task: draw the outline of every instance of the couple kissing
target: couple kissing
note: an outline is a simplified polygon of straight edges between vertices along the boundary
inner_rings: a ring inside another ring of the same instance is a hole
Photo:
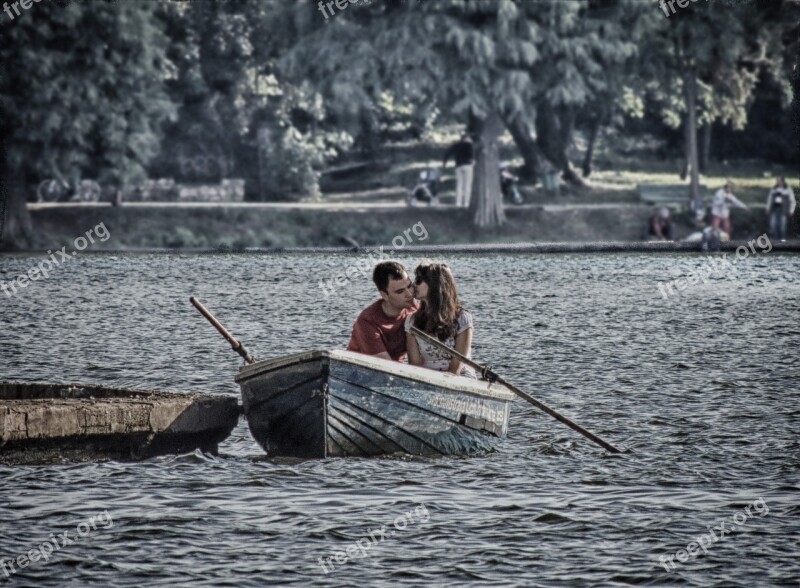
[[[474,371],[457,359],[410,333],[412,325],[430,335],[470,359],[473,328],[472,315],[459,304],[456,286],[451,270],[446,264],[424,261],[415,268],[413,283],[402,264],[393,261],[376,264],[372,277],[380,298],[363,310],[356,319],[347,350],[401,363],[406,356],[409,364],[468,377],[476,378]]]

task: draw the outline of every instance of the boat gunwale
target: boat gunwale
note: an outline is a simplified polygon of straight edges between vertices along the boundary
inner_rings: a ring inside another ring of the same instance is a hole
[[[234,381],[240,384],[253,377],[294,365],[311,362],[322,359],[328,359],[351,364],[420,383],[439,387],[450,391],[469,394],[477,397],[510,402],[517,396],[502,384],[458,376],[425,368],[377,358],[349,351],[334,349],[332,350],[317,350],[305,351],[262,361],[240,367]]]

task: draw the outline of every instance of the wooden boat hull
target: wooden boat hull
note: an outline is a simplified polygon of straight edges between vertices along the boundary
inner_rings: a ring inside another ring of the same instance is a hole
[[[425,456],[474,454],[490,450],[497,441],[506,435],[510,403],[515,396],[505,387],[344,351],[335,350],[307,352],[244,366],[236,377],[242,392],[244,412],[253,437],[270,456],[289,456],[307,458],[408,454]]]

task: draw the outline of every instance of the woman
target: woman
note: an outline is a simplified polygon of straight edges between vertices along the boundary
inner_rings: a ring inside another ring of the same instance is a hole
[[[474,370],[448,354],[427,342],[419,339],[410,332],[412,325],[437,338],[445,344],[467,357],[471,357],[471,346],[473,330],[472,316],[459,304],[455,282],[447,264],[423,262],[415,270],[416,297],[420,302],[420,308],[406,319],[405,326],[407,341],[407,351],[409,364],[469,377],[476,378]]]
[[[792,189],[787,184],[784,177],[779,177],[775,185],[768,195],[767,203],[766,207],[768,216],[770,236],[781,240],[785,240],[788,221],[794,213],[796,206],[796,200]]]
[[[717,231],[721,228],[727,234],[729,238],[732,238],[732,229],[730,217],[730,206],[747,209],[746,205],[733,195],[732,190],[732,184],[728,182],[713,195],[711,214],[712,216],[712,230]]]

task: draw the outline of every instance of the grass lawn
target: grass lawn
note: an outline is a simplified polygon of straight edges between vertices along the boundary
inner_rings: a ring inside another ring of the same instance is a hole
[[[688,180],[682,181],[679,176],[680,162],[678,158],[665,160],[646,150],[623,155],[613,152],[610,144],[601,140],[598,144],[593,173],[587,180],[587,189],[563,185],[558,196],[544,191],[540,184],[522,183],[520,187],[528,203],[584,204],[589,203],[639,203],[637,185],[642,183],[661,184],[688,184]],[[375,163],[362,172],[341,180],[324,182],[323,187],[323,200],[367,202],[401,202],[408,190],[417,182],[420,172],[429,167],[440,167],[444,151],[458,136],[457,127],[439,129],[424,141],[389,144],[383,147],[374,158]],[[735,195],[750,206],[764,206],[768,193],[778,176],[793,177],[791,169],[759,160],[744,160],[724,162],[712,162],[707,173],[700,176],[700,181],[712,194],[728,180],[733,182]],[[513,166],[521,166],[523,162],[510,136],[506,134],[501,138],[500,153],[503,160],[510,161]],[[453,164],[451,160],[439,186],[443,202],[454,200],[455,182]],[[577,147],[570,154],[576,167],[581,163],[582,151]],[[579,136],[576,142],[580,147],[582,142]]]

